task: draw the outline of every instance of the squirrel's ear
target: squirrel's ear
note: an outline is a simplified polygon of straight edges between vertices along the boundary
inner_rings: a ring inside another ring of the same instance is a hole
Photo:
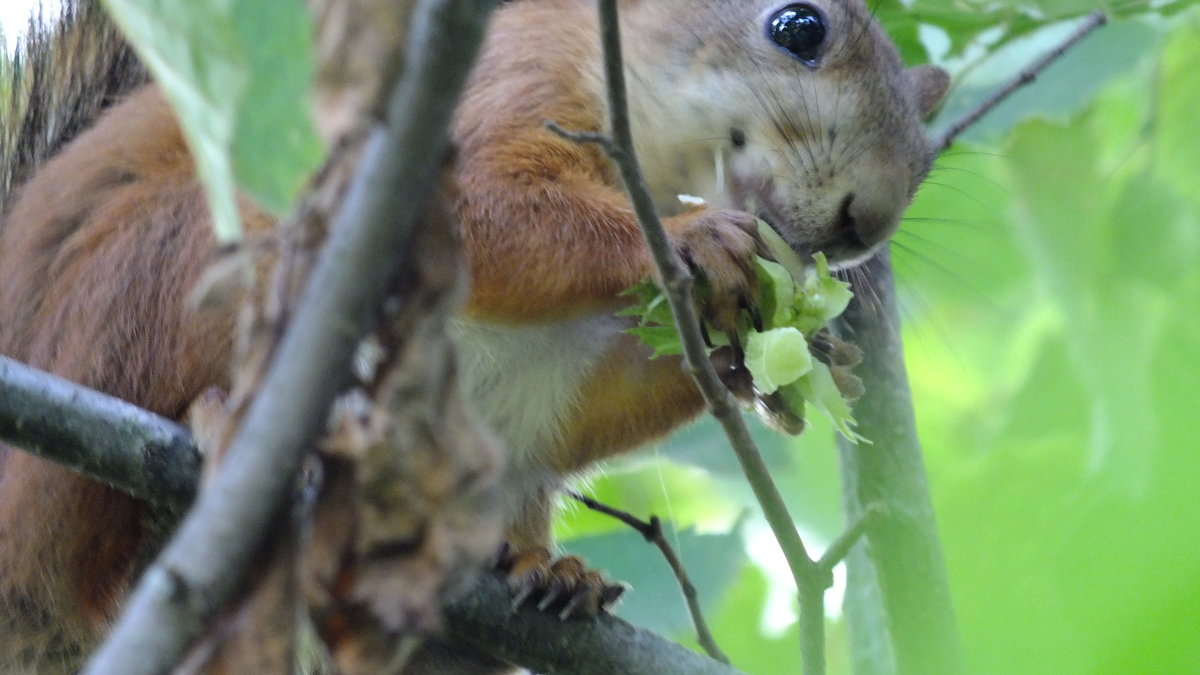
[[[931,65],[922,65],[907,69],[906,73],[911,87],[915,91],[919,108],[922,116],[925,120],[929,120],[939,108],[947,91],[950,82],[950,78],[947,72],[939,67]]]

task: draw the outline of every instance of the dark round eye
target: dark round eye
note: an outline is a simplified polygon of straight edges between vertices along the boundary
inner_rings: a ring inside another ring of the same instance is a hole
[[[815,65],[826,36],[826,21],[817,8],[809,4],[790,4],[770,15],[766,28],[769,38],[778,45],[808,65]]]

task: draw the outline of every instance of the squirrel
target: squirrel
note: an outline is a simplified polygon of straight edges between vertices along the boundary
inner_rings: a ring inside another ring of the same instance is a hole
[[[509,542],[518,547],[547,545],[555,495],[565,477],[662,436],[700,414],[704,400],[677,357],[656,358],[624,331],[622,291],[655,272],[615,167],[598,147],[573,143],[545,128],[548,119],[569,130],[603,132],[608,118],[595,7],[589,0],[513,0],[498,7],[452,124],[454,202],[471,282],[457,329],[469,401],[510,451],[502,490]],[[930,66],[906,67],[861,0],[622,0],[622,25],[635,149],[676,252],[712,287],[702,311],[714,325],[730,325],[755,288],[756,220],[761,215],[803,256],[819,251],[843,266],[862,260],[887,241],[931,164],[933,153],[921,121],[937,107],[949,83],[945,72]],[[228,385],[235,310],[193,313],[185,300],[217,253],[204,197],[178,124],[160,92],[142,76],[107,74],[69,102],[77,127],[95,121],[67,144],[63,127],[52,141],[63,148],[45,163],[38,152],[22,153],[15,175],[29,178],[0,205],[0,353],[178,419],[201,391]],[[148,504],[45,460],[0,446],[0,670],[71,671],[112,621],[126,589],[158,542],[147,533]],[[80,0],[66,30],[100,33],[105,21]],[[244,227],[250,233],[269,231],[275,220],[243,198]],[[106,105],[102,113],[78,112],[89,97]],[[704,206],[682,207],[683,194],[703,197]],[[111,43],[107,63],[125,46]]]

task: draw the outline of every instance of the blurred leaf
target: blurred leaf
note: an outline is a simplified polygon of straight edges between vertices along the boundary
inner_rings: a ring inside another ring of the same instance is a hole
[[[1192,20],[1173,35],[1164,52],[1161,71],[1154,92],[1158,98],[1157,140],[1156,149],[1159,154],[1159,175],[1182,194],[1200,200],[1195,177],[1200,174],[1200,146],[1196,141],[1196,116],[1200,106],[1200,71],[1195,66],[1200,60],[1200,21]]]
[[[787,674],[800,672],[800,657],[795,626],[774,635],[762,635],[763,607],[767,599],[767,581],[761,570],[751,565],[746,567],[717,614],[708,617],[716,640],[735,666],[749,674]],[[747,640],[746,633],[752,633],[756,638]]]
[[[1125,488],[1140,489],[1153,459],[1144,446],[1154,446],[1158,419],[1147,396],[1149,363],[1168,299],[1161,289],[1125,273],[1135,252],[1148,248],[1122,246],[1132,237],[1149,242],[1149,249],[1157,248],[1154,240],[1171,228],[1148,229],[1138,223],[1113,219],[1118,197],[1124,193],[1119,177],[1099,175],[1091,134],[1083,127],[1064,128],[1029,122],[1017,133],[1010,155],[1013,173],[1022,195],[1014,221],[1026,241],[1030,258],[1036,263],[1038,275],[1075,332],[1072,354],[1079,372],[1092,390],[1096,416],[1091,431],[1089,463],[1094,471],[1103,472]]]
[[[937,173],[913,210],[924,239],[898,239],[914,250],[906,281],[926,302],[905,337],[936,335],[933,346],[909,340],[909,366],[960,624],[975,673],[1056,673],[1196,672],[1200,627],[1194,608],[1200,594],[1200,544],[1189,534],[1200,528],[1200,444],[1196,442],[1194,365],[1200,358],[1200,202],[1196,199],[1200,168],[1192,135],[1199,84],[1194,77],[1196,25],[1194,15],[1178,20],[1158,70],[1145,67],[1160,53],[1156,28],[1124,74],[1117,73],[1075,113],[1025,121],[1008,131],[1004,148],[984,155],[953,155],[938,162],[970,170]],[[938,213],[949,220],[978,221],[980,227],[929,227]],[[934,273],[921,255],[953,274]],[[1084,68],[1077,77],[1102,77]],[[955,261],[957,254],[979,263]]]
[[[264,207],[278,214],[286,210],[322,154],[310,117],[309,92],[312,74],[311,28],[307,12],[300,2],[226,2],[218,0],[106,0],[106,5],[147,64],[177,112],[208,197],[218,238],[223,241],[237,240],[240,230],[236,200],[237,186],[243,187]]]

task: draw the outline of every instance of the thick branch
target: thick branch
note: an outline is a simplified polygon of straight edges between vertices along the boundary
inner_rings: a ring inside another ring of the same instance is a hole
[[[847,550],[848,588],[845,605],[856,672],[918,674],[963,672],[964,662],[914,420],[899,334],[893,280],[887,251],[882,251],[864,265],[866,273],[854,276],[854,299],[838,324],[843,337],[861,346],[866,357],[856,372],[862,379],[866,393],[854,408],[859,432],[874,441],[874,446],[864,447],[839,438],[844,508],[847,521],[856,524],[839,541],[822,565],[830,568]],[[1092,13],[1067,39],[1022,71],[932,142],[937,153],[944,150],[963,132],[1018,89],[1031,81],[1073,46],[1107,21],[1105,13]],[[862,532],[869,545],[855,548],[852,541]]]
[[[657,675],[733,675],[741,672],[604,613],[593,620],[561,620],[552,613],[542,612],[527,607],[515,612],[511,612],[511,597],[501,581],[492,574],[484,574],[468,594],[446,606],[448,628],[454,639],[539,673],[573,675],[609,675],[613,673],[653,673]]]
[[[735,674],[739,671],[715,663],[658,636],[606,615],[598,621],[561,621],[552,615],[529,609],[510,614],[511,596],[498,579],[484,574],[476,586],[444,607],[452,634],[486,652],[547,673],[638,672]],[[115,428],[135,439],[158,439],[165,429],[174,433],[173,442],[165,445],[154,442],[125,445],[113,442],[105,453],[107,465],[118,475],[143,475],[153,482],[158,467],[167,459],[146,460],[162,448],[180,463],[171,469],[175,481],[191,488],[147,491],[160,498],[160,507],[181,512],[190,503],[199,475],[199,463],[186,459],[195,454],[195,444],[186,430],[143,409],[0,357],[0,428],[6,429],[4,439],[26,449],[41,441],[28,439],[50,438],[48,459],[70,463],[78,461],[71,451],[61,451],[60,427],[78,431],[69,443],[76,445],[94,422],[98,435]],[[22,407],[9,402],[27,397],[31,406],[52,405],[54,413],[23,416]],[[586,665],[599,657],[597,669],[611,665],[619,670],[588,670]],[[7,429],[19,427],[21,436],[9,435]],[[156,452],[141,452],[142,447],[156,448]],[[82,454],[96,452],[82,445]],[[94,399],[101,399],[101,405],[93,405]]]
[[[862,347],[865,359],[855,372],[863,381],[865,392],[854,408],[858,431],[873,441],[873,445],[860,445],[838,438],[842,467],[844,508],[847,522],[865,522],[865,547],[857,547],[847,559],[849,577],[846,608],[856,672],[918,674],[963,672],[964,664],[935,520],[916,431],[899,335],[892,277],[886,249],[864,264],[865,274],[855,275],[854,299],[837,324],[842,337]],[[862,520],[875,503],[883,506],[867,521]]]
[[[890,264],[885,250],[865,264],[866,274],[855,275],[855,298],[839,323],[843,337],[860,345],[866,357],[856,372],[862,379],[866,393],[854,408],[859,432],[874,441],[874,447],[862,447],[839,438],[845,518],[865,533],[868,547],[837,546],[839,557],[846,549],[849,580],[845,604],[856,671],[878,673],[961,673],[964,664],[939,541],[916,432],[900,340]],[[933,143],[938,153],[1020,87],[1026,85],[1073,46],[1107,21],[1103,11],[1093,13],[1063,42],[1021,72],[958,121]],[[872,518],[869,510],[878,503],[880,512]],[[852,545],[853,539],[841,538],[839,542]]]
[[[234,438],[216,480],[203,495],[166,550],[144,576],[109,639],[88,665],[88,673],[159,673],[169,671],[206,621],[234,595],[254,552],[291,487],[301,461],[321,431],[330,405],[349,372],[353,350],[384,294],[393,256],[407,245],[415,217],[439,169],[446,144],[446,127],[481,39],[491,4],[485,0],[426,0],[418,5],[411,29],[407,68],[389,102],[386,124],[377,129],[367,143],[363,162],[305,291],[300,308],[282,340],[262,387]]]
[[[187,430],[172,422],[121,400],[32,368],[0,355],[0,439],[110,484],[137,497],[168,508],[185,508],[194,498],[200,461],[196,446]]]

